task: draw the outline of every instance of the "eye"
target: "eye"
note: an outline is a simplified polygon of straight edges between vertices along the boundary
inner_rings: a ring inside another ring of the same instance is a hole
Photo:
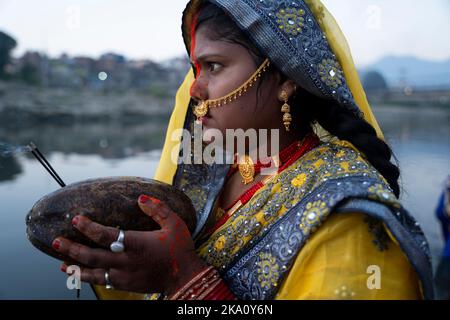
[[[213,73],[218,71],[223,66],[219,63],[213,62],[207,62],[208,67],[210,72],[212,72]]]

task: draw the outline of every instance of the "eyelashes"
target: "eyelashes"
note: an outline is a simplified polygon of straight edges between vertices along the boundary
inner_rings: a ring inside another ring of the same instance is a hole
[[[194,77],[197,78],[200,73],[200,69],[201,71],[203,69],[208,70],[209,73],[214,74],[218,73],[224,66],[220,63],[216,62],[208,62],[208,61],[204,63],[205,67],[203,68],[201,68],[198,64],[192,63],[191,62],[191,66],[192,68],[194,73]]]
[[[209,62],[205,63],[208,65],[208,70],[212,73],[218,72],[223,67],[222,64],[215,62]]]

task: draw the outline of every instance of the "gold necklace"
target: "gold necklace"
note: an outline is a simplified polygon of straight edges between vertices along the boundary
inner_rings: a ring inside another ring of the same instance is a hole
[[[301,141],[297,141],[292,143],[281,151],[277,155],[269,157],[268,161],[263,162],[257,161],[256,165],[250,156],[245,154],[241,156],[237,154],[234,156],[236,157],[235,162],[232,166],[233,172],[237,168],[242,178],[242,182],[246,185],[254,181],[255,173],[259,173],[262,169],[261,168],[268,165],[278,168],[283,164],[287,162],[293,156],[297,150],[301,148],[307,138],[305,136]]]
[[[242,95],[247,92],[247,90],[255,84],[255,83],[267,69],[269,67],[270,63],[269,59],[266,59],[262,64],[248,80],[242,85],[233,91],[229,94],[221,98],[212,100],[207,100],[201,101],[198,105],[194,107],[194,113],[197,118],[198,119],[207,115],[209,108],[213,108],[222,106],[232,102]]]
[[[241,181],[246,185],[250,183],[253,182],[255,173],[254,163],[250,156],[246,155],[244,155],[242,160],[239,162],[238,169],[241,176],[243,180]]]

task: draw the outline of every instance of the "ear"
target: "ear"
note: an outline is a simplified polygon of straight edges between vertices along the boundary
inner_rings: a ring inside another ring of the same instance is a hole
[[[280,101],[283,101],[282,93],[283,91],[287,93],[287,97],[290,98],[293,96],[297,88],[297,86],[295,82],[289,79],[287,79],[279,86],[278,93],[278,97]]]

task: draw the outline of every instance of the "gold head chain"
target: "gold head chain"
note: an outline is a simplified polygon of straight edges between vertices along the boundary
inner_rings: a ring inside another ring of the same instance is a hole
[[[240,97],[250,88],[251,88],[267,69],[269,67],[270,63],[269,59],[266,59],[262,64],[248,80],[242,85],[238,88],[233,91],[229,94],[221,98],[212,100],[207,100],[201,101],[198,105],[194,107],[194,113],[197,119],[206,116],[210,108],[220,107],[228,104]]]

